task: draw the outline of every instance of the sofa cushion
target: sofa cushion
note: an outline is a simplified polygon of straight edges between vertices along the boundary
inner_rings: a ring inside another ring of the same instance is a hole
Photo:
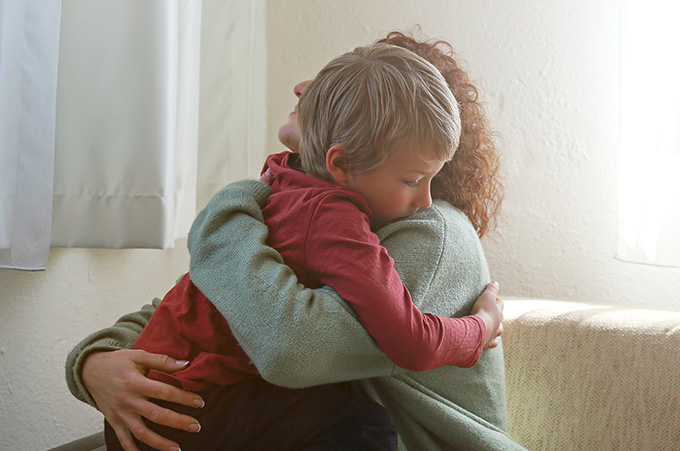
[[[509,433],[530,450],[677,450],[680,443],[680,312],[603,306],[551,301],[506,300],[503,342],[505,356],[509,422]]]

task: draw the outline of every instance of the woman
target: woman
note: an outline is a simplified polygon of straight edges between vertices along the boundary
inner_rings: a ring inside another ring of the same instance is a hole
[[[268,230],[258,219],[269,189],[256,181],[235,183],[211,200],[226,212],[238,212],[220,224],[202,224],[197,220],[188,239],[192,257],[191,272],[197,286],[211,299],[232,326],[235,335],[266,381],[292,388],[360,379],[353,387],[383,404],[398,427],[402,449],[522,449],[505,434],[505,410],[502,351],[500,347],[487,351],[473,369],[447,367],[422,373],[410,373],[396,368],[377,347],[341,299],[328,289],[308,290],[301,287],[273,250],[262,245]],[[419,42],[398,33],[391,33],[384,41],[406,47],[431,61],[444,75],[460,104],[463,133],[459,150],[433,182],[434,207],[381,229],[379,236],[393,258],[403,280],[421,309],[444,315],[464,315],[490,279],[478,237],[489,232],[500,205],[502,186],[496,177],[498,157],[473,85],[451,56],[448,44]],[[159,408],[147,398],[158,398],[189,406],[202,404],[197,396],[147,379],[142,375],[149,367],[171,372],[180,365],[167,358],[131,351],[103,352],[131,347],[154,307],[124,317],[113,327],[90,336],[70,354],[67,364],[68,384],[76,397],[97,405],[121,437],[133,435],[157,449],[169,449],[177,445],[149,431],[139,417],[172,427],[195,432],[199,427],[192,418]],[[294,113],[278,134],[281,141],[295,151],[299,139]],[[294,90],[298,96],[307,85],[298,84]],[[120,439],[125,449],[135,449],[133,444]]]

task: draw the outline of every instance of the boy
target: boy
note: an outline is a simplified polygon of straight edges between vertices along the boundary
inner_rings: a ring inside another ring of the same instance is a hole
[[[277,249],[302,283],[310,287],[331,286],[352,306],[362,324],[394,363],[413,372],[449,365],[471,367],[479,358],[483,346],[496,337],[500,316],[494,299],[477,306],[477,315],[456,319],[421,313],[415,308],[390,259],[372,231],[430,205],[430,181],[457,149],[460,126],[456,101],[437,69],[410,51],[378,43],[338,57],[321,70],[300,99],[299,121],[301,134],[300,154],[286,152],[268,157],[266,168],[273,178],[272,194],[263,213],[270,232],[268,244]],[[395,449],[397,436],[387,414],[377,405],[336,385],[289,391],[263,382],[231,333],[228,324],[186,276],[166,296],[134,347],[192,361],[190,367],[171,375],[152,371],[149,376],[201,393],[207,404],[200,417],[204,432],[197,437],[185,433],[184,448],[310,449]],[[249,411],[262,406],[256,399],[269,400],[271,405],[254,415]],[[115,438],[107,428],[107,444],[115,447]]]

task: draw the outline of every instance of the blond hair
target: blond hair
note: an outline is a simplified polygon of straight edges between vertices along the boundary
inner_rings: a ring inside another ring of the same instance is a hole
[[[447,162],[431,183],[432,198],[445,200],[465,213],[481,237],[493,230],[500,215],[505,190],[502,182],[500,162],[500,151],[486,115],[479,90],[471,80],[462,62],[455,54],[451,45],[446,41],[421,39],[396,31],[390,33],[379,42],[399,46],[414,52],[429,61],[441,72],[455,96],[459,106],[462,128],[459,147],[453,159]]]
[[[447,160],[452,158],[459,142],[461,127],[457,103],[447,83],[435,66],[409,50],[388,44],[376,44],[359,48],[335,58],[322,69],[304,91],[299,101],[298,120],[301,135],[300,148],[302,169],[311,176],[327,180],[331,179],[326,167],[326,153],[334,144],[345,148],[344,161],[345,169],[352,174],[360,174],[379,166],[397,151],[426,152],[428,157]]]

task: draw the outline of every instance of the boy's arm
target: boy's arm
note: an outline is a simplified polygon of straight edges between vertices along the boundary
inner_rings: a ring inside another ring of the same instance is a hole
[[[359,321],[376,341],[378,345],[396,365],[411,371],[423,371],[446,366],[471,367],[478,361],[486,338],[486,330],[483,320],[478,316],[466,316],[462,318],[452,318],[422,312],[415,306],[409,293],[396,270],[392,259],[370,228],[368,217],[342,192],[331,192],[318,201],[305,239],[306,247],[305,252],[307,267],[322,284],[332,287],[355,311]],[[431,242],[438,249],[443,245],[443,237],[420,237],[416,242],[431,249]],[[431,278],[433,274],[423,271],[419,275],[420,279]],[[440,252],[428,258],[437,266]]]
[[[159,298],[154,298],[151,304],[144,305],[140,311],[124,315],[112,326],[92,334],[83,340],[69,353],[65,366],[67,384],[71,392],[76,398],[93,406],[97,407],[94,401],[86,389],[81,377],[82,366],[88,356],[95,352],[131,349],[156,308],[161,301]]]

